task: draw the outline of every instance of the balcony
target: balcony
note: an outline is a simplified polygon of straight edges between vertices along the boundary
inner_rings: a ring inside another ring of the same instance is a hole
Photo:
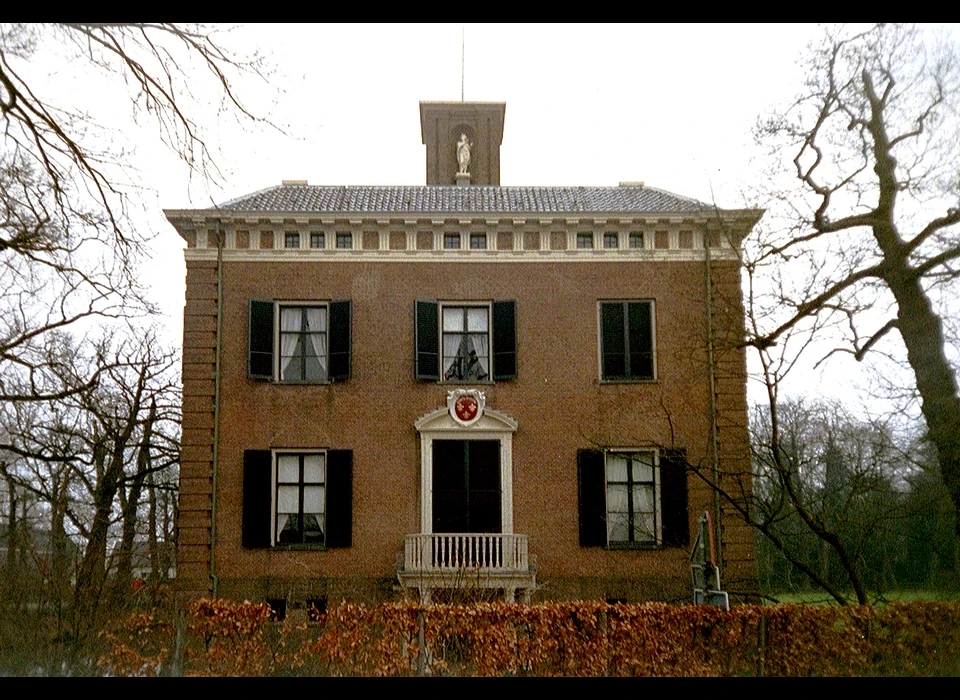
[[[514,602],[518,588],[526,602],[536,586],[535,558],[529,556],[527,535],[488,533],[437,533],[406,535],[403,557],[398,563],[398,580],[405,589],[418,590],[423,602],[430,602],[430,592],[434,589],[502,589],[506,602]]]

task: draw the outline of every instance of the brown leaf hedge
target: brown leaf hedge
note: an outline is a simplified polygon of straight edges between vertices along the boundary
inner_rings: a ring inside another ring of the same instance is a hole
[[[919,602],[837,608],[794,605],[736,607],[729,611],[711,607],[658,604],[621,605],[587,602],[530,605],[495,603],[426,606],[410,603],[370,606],[342,603],[318,622],[276,623],[268,606],[222,600],[196,600],[177,616],[161,611],[135,614],[102,636],[107,650],[98,662],[103,672],[112,675],[264,676],[269,675],[392,676],[818,676],[905,675],[951,676],[960,674],[960,604]]]

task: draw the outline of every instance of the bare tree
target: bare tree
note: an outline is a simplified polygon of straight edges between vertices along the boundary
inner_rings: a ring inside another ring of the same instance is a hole
[[[955,262],[959,257],[960,142],[956,111],[960,105],[960,65],[956,47],[910,27],[879,25],[856,34],[844,29],[829,32],[823,42],[809,51],[805,89],[788,109],[759,123],[759,137],[795,176],[795,187],[776,193],[780,211],[787,210],[790,223],[775,237],[761,243],[753,265],[779,264],[771,316],[752,330],[750,342],[761,350],[783,342],[795,332],[830,326],[842,330],[846,341],[832,352],[848,353],[860,361],[894,330],[903,342],[932,444],[936,447],[941,473],[956,506],[960,509],[960,398],[955,371],[947,357],[942,321],[934,305],[957,278]]]

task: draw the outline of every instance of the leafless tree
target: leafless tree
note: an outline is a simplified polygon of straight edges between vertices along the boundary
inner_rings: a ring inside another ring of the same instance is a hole
[[[904,345],[930,439],[936,448],[941,473],[956,506],[960,509],[960,399],[955,370],[947,356],[942,319],[935,304],[952,292],[960,256],[960,178],[960,131],[957,110],[960,105],[960,65],[956,46],[910,26],[880,25],[858,32],[845,29],[830,30],[822,43],[809,49],[805,87],[791,107],[758,123],[758,135],[776,160],[794,175],[794,185],[775,192],[775,207],[789,224],[759,244],[751,273],[775,262],[774,291],[768,317],[759,316],[748,341],[761,351],[813,330],[834,327],[846,339],[829,354],[848,353],[859,361],[884,348],[896,355],[888,334],[895,330]]]

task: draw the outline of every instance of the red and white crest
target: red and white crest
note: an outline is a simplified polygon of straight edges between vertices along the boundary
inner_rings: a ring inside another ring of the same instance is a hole
[[[448,392],[447,404],[452,418],[458,423],[465,427],[473,424],[482,416],[485,404],[485,397],[483,392],[475,389],[458,389]]]

